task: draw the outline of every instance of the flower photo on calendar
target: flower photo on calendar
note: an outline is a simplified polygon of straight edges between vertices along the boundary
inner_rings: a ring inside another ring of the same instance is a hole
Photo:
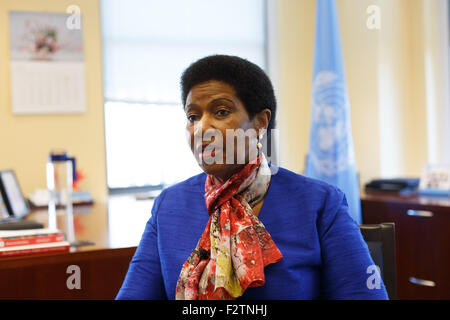
[[[35,114],[82,113],[86,111],[85,86],[85,72],[82,29],[82,24],[77,28],[69,28],[67,22],[71,15],[64,13],[55,13],[20,11],[10,11],[9,16],[11,89],[11,102],[13,114]],[[78,18],[81,20],[81,13]]]

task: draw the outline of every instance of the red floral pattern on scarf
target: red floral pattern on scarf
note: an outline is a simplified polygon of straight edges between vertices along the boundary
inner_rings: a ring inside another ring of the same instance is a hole
[[[206,205],[210,217],[207,225],[196,247],[183,265],[181,270],[176,289],[176,299],[197,300],[230,300],[241,296],[248,287],[263,286],[265,282],[264,267],[269,264],[278,262],[282,259],[282,255],[264,226],[253,213],[252,207],[264,197],[270,182],[270,169],[264,156],[261,152],[255,161],[248,164],[240,171],[223,183],[218,182],[215,178],[209,175],[206,180],[205,187],[205,195]]]

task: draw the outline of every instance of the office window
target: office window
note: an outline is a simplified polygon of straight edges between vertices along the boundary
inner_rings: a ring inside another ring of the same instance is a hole
[[[130,0],[103,0],[101,4],[105,122],[108,185],[110,189],[146,186],[161,186],[173,184],[201,172],[188,147],[185,132],[186,119],[181,104],[179,82],[182,71],[191,63],[200,58],[212,54],[230,54],[246,58],[266,69],[265,0]]]

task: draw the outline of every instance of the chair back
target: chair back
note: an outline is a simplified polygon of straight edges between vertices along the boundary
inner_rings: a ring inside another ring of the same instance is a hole
[[[395,227],[394,223],[383,223],[379,224],[364,224],[360,225],[361,233],[368,246],[371,256],[375,263],[380,269],[382,278],[386,288],[389,298],[393,300],[397,299],[396,259],[396,253],[395,248],[396,244],[395,237]]]

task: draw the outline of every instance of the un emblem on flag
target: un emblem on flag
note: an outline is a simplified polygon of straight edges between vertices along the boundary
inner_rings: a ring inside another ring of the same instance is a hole
[[[314,166],[318,173],[331,176],[346,170],[354,164],[354,155],[352,147],[352,142],[349,112],[349,105],[347,92],[345,86],[345,81],[332,71],[321,71],[315,77],[313,83],[313,90],[311,134],[311,141],[310,152],[308,161]]]

